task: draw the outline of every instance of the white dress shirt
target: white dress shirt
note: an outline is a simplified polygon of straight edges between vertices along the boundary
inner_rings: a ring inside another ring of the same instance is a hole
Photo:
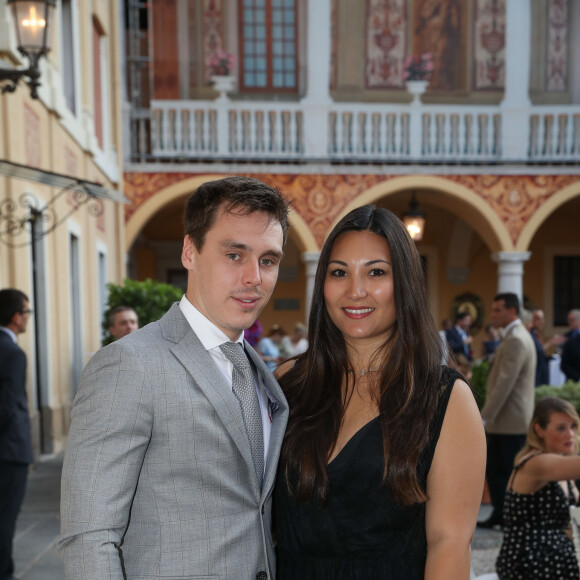
[[[519,318],[516,318],[516,319],[504,327],[504,328],[500,329],[500,335],[502,339],[505,338],[511,329],[512,328],[518,324],[522,323],[521,322]]]
[[[226,342],[231,342],[230,338],[192,305],[184,294],[180,302],[180,309],[198,338],[224,376],[231,389],[232,386],[233,365],[220,349],[220,345]],[[255,383],[261,412],[263,429],[264,445],[264,466],[266,465],[271,429],[271,422],[269,408],[269,400],[262,381],[251,364],[253,370]],[[244,336],[243,331],[235,342],[240,343],[244,348]]]

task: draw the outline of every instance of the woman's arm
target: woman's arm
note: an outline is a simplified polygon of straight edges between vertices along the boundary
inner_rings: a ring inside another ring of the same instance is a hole
[[[464,381],[458,379],[454,385],[427,481],[426,527],[427,547],[427,559],[424,580],[468,580],[470,573],[471,544],[483,491],[486,456],[485,437],[481,418],[471,391]]]
[[[580,479],[580,456],[564,456],[552,453],[543,453],[530,459],[519,471],[520,485],[522,484],[522,479],[527,480],[528,486],[532,489],[527,493],[531,493],[544,486],[547,482],[552,481],[573,480]],[[515,486],[516,492],[519,489]]]

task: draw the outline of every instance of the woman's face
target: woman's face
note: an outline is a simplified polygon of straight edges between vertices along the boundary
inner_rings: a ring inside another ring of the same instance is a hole
[[[391,333],[396,319],[394,296],[394,285],[390,251],[387,241],[383,237],[368,231],[350,231],[342,234],[336,239],[330,255],[324,287],[324,296],[329,316],[348,342],[357,341],[366,341],[370,343],[383,343]]]
[[[574,419],[565,413],[561,412],[554,412],[551,416],[548,424],[545,429],[537,425],[536,430],[537,434],[543,441],[547,452],[552,453],[568,455],[574,453],[574,447],[578,432],[578,424]]]

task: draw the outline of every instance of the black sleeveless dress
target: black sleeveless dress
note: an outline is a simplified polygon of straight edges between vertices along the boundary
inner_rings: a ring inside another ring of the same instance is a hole
[[[297,503],[290,497],[285,479],[280,472],[274,495],[274,517],[277,546],[277,580],[423,580],[426,559],[425,504],[402,506],[395,501],[389,489],[381,485],[384,462],[384,456],[380,424],[377,418],[370,421],[357,432],[328,466],[330,485],[328,501],[323,507],[316,499],[303,503]],[[418,467],[418,482],[424,490],[454,381],[461,376],[455,371],[443,366],[439,402],[431,425],[429,443],[420,456]]]
[[[526,458],[515,467],[505,496],[503,517],[504,527],[504,537],[496,565],[498,575],[501,580],[579,580],[580,574],[573,544],[564,531],[570,524],[569,501],[558,482],[552,481],[532,494],[521,494],[513,491],[513,480],[521,467],[536,454]],[[574,497],[570,489],[570,498]]]

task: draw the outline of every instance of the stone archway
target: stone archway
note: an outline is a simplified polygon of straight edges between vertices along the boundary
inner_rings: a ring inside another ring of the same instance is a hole
[[[575,198],[580,196],[580,180],[568,185],[552,195],[542,203],[530,218],[523,229],[518,239],[516,249],[518,251],[527,251],[534,236],[550,215],[566,203]]]
[[[444,178],[434,176],[414,175],[393,178],[379,183],[366,190],[347,204],[336,218],[332,227],[345,215],[354,208],[364,204],[371,204],[390,195],[406,190],[420,189],[433,191],[443,195],[438,204],[443,208],[455,213],[473,228],[486,243],[492,252],[507,251],[513,250],[513,244],[503,222],[486,201],[464,185]]]
[[[216,179],[220,179],[229,175],[212,174],[195,176],[179,181],[161,189],[142,203],[138,207],[126,222],[126,252],[130,250],[138,235],[151,218],[165,206],[180,198],[184,198],[205,182]],[[318,245],[310,229],[300,214],[296,211],[291,210],[289,216],[291,237],[302,252],[313,252],[318,251]]]

